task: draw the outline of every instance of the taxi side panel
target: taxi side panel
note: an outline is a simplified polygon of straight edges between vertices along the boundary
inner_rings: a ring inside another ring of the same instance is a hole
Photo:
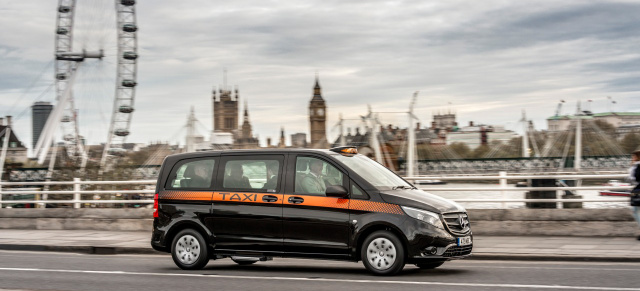
[[[285,194],[284,198],[283,211],[283,226],[284,250],[288,256],[325,257],[332,258],[342,257],[347,259],[348,255],[350,226],[349,221],[349,200],[340,198],[316,195],[294,194]],[[290,154],[288,160],[286,180],[287,178],[286,193],[295,193],[296,165],[297,154]],[[328,162],[332,160],[324,156],[306,154],[303,156],[321,159]]]

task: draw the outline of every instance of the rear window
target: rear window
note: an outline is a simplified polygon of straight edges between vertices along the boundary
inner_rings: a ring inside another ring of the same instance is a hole
[[[208,189],[212,187],[213,178],[215,166],[215,158],[206,158],[202,159],[181,161],[175,166],[171,173],[167,182],[166,188],[171,189]]]

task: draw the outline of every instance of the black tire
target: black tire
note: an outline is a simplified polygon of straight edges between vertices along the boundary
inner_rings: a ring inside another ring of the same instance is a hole
[[[361,258],[366,269],[375,275],[387,276],[396,274],[402,270],[405,264],[405,251],[401,241],[397,236],[390,232],[385,230],[378,231],[375,231],[366,238],[361,246]]]
[[[441,266],[446,262],[444,261],[438,261],[440,262],[419,263],[415,265],[421,269],[434,269]]]
[[[175,264],[180,268],[186,270],[199,270],[206,266],[209,261],[208,252],[208,248],[205,240],[199,232],[193,229],[184,229],[177,234],[174,238],[171,245],[171,253]]]

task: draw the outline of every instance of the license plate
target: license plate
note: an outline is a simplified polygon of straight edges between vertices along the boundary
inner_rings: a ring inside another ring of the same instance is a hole
[[[457,246],[467,246],[472,244],[472,240],[470,236],[466,236],[468,237],[463,237],[457,238]]]

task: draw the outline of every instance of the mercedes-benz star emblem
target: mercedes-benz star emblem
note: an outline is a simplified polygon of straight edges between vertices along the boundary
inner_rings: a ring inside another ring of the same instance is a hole
[[[463,216],[459,216],[458,221],[458,223],[462,229],[466,228],[467,224],[467,223]]]

